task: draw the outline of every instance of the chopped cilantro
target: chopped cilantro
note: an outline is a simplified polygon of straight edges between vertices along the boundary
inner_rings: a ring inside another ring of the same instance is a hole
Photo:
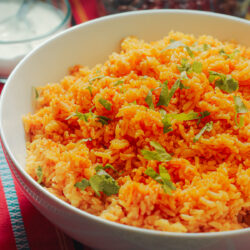
[[[105,166],[99,165],[98,164],[95,168],[96,171],[102,170],[100,169],[104,170],[110,168],[115,171],[118,171],[110,164],[106,164]]]
[[[158,106],[162,105],[167,107],[171,99],[175,92],[179,87],[181,82],[179,81],[181,80],[176,80],[176,82],[175,82],[169,92],[168,90],[167,81],[164,82],[162,88],[157,106]]]
[[[73,117],[77,117],[77,118],[86,122],[88,122],[88,118],[94,115],[93,114],[91,111],[88,113],[82,113],[76,110],[76,112],[74,112],[65,119],[66,120],[68,120],[72,118]]]
[[[88,86],[87,88],[89,91],[91,96],[93,96],[92,91],[92,86]]]
[[[210,49],[212,47],[208,44],[203,44],[203,51],[206,51]]]
[[[90,186],[90,184],[88,180],[84,178],[83,178],[81,182],[74,183],[76,184],[74,186],[80,189],[81,190],[85,190],[86,187]]]
[[[187,52],[191,58],[194,58],[194,55],[191,49],[189,48],[191,47],[186,46],[185,48]]]
[[[166,111],[164,110],[160,110],[160,111],[162,118],[163,128],[163,132],[166,133],[173,131],[171,123],[169,119],[166,114]]]
[[[177,65],[178,70],[181,72],[185,71],[188,72],[190,71],[191,67],[192,66],[188,63],[188,59],[184,58],[182,58],[181,61],[181,65]]]
[[[150,167],[146,169],[145,174],[152,178],[153,179],[157,182],[161,184],[164,191],[166,193],[170,195],[172,194],[172,190],[176,190],[176,188],[172,181],[171,182],[171,178],[166,168],[160,165],[159,168],[159,174],[152,168]]]
[[[100,192],[102,192],[108,196],[115,194],[116,194],[119,192],[119,188],[120,188],[116,181],[106,172],[103,170],[99,170],[96,175],[92,176],[89,181],[90,184],[93,189],[98,196],[100,196]]]
[[[193,142],[197,142],[203,134],[205,131],[209,131],[208,132],[212,130],[213,126],[213,122],[212,121],[205,124],[205,125],[195,137],[194,136]]]
[[[153,141],[150,141],[150,145],[155,148],[155,151],[151,151],[143,149],[142,148],[141,152],[145,159],[150,160],[156,160],[162,162],[166,162],[172,159],[171,155],[167,153],[165,149],[157,142]]]
[[[80,188],[78,189],[84,190],[86,187],[91,186],[91,187],[95,192],[98,196],[100,196],[100,192],[102,192],[108,196],[112,195],[113,194],[117,194],[120,188],[116,181],[106,172],[102,169],[98,170],[96,175],[94,175],[88,180],[84,179],[80,182],[75,183],[75,187]]]
[[[119,80],[115,82],[114,85],[115,86],[116,86],[120,85],[124,83],[124,80]]]
[[[202,63],[197,61],[194,61],[192,65],[192,71],[196,73],[201,73],[202,71]]]
[[[170,43],[176,42],[176,40],[174,39],[170,39]]]
[[[111,120],[111,119],[107,117],[98,115],[96,117],[98,118],[98,122],[102,123],[102,125],[106,125],[109,123],[107,122]]]
[[[35,94],[35,98],[38,99],[39,97],[39,93],[37,89],[38,88],[33,87],[34,89]]]
[[[199,113],[192,111],[188,112],[190,113],[183,113],[173,114],[175,113],[170,114],[166,114],[167,118],[171,119],[170,120],[174,119],[180,121],[187,121],[192,120],[199,119]]]
[[[41,183],[43,178],[43,173],[41,165],[40,167],[39,165],[36,171],[37,176],[38,178],[37,182],[40,184]]]
[[[210,112],[206,111],[202,112],[201,112],[199,117],[198,120],[197,125],[199,125],[201,121],[201,119],[202,119],[210,115]]]
[[[238,124],[237,117],[238,114],[247,113],[248,111],[247,107],[245,105],[239,96],[234,96],[235,112],[236,110],[235,117],[235,122],[238,127],[242,127],[244,124],[244,119],[241,115],[240,119],[240,121]]]
[[[101,98],[98,100],[101,105],[107,110],[110,111],[112,106],[112,104],[110,102],[103,98]]]
[[[107,125],[109,120],[111,120],[111,119],[105,116],[95,115],[92,111],[92,110],[94,107],[89,110],[89,113],[82,113],[77,111],[72,113],[72,114],[65,119],[66,120],[68,120],[75,116],[79,118],[78,119],[82,120],[86,122],[88,122],[88,119],[91,117],[96,118],[99,120],[97,121],[103,124],[101,125]]]
[[[180,41],[175,41],[171,43],[164,49],[161,51],[164,52],[165,50],[174,49],[175,49],[179,47],[185,47],[186,45]]]
[[[235,55],[241,51],[237,50],[236,50],[232,53],[228,54],[223,50],[225,49],[221,49],[219,52],[220,54],[227,57],[227,58],[234,59],[234,57],[237,56]]]
[[[89,83],[92,84],[94,83],[92,82],[98,79],[104,78],[106,76],[102,75],[99,75],[101,76],[92,77],[94,78],[89,79]]]
[[[238,81],[234,79],[233,79],[231,75],[227,75],[213,71],[209,71],[209,81],[210,83],[214,81],[215,79],[215,86],[220,88],[222,90],[228,93],[231,93],[237,90],[238,88]]]
[[[152,92],[150,89],[145,99],[145,101],[148,105],[150,109],[154,109],[154,105],[152,97]]]
[[[180,75],[180,79],[183,80],[189,79],[187,75],[187,72],[186,71],[182,71]],[[183,84],[183,86],[184,86],[184,85]]]

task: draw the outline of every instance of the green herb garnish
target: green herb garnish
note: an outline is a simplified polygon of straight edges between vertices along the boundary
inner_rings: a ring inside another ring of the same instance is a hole
[[[102,123],[102,125],[108,125],[108,121],[112,120],[111,119],[105,116],[96,115],[98,116],[95,116],[98,118],[98,122]]]
[[[100,192],[102,192],[108,196],[119,193],[119,188],[120,188],[116,181],[106,172],[102,169],[98,170],[97,174],[92,176],[89,180],[84,179],[80,182],[75,183],[75,187],[80,188],[78,189],[84,190],[87,186],[91,186],[91,187],[95,192],[98,196],[100,196]]]
[[[180,41],[173,41],[175,42],[171,42],[166,48],[161,51],[162,52],[166,51],[164,50],[175,49],[179,47],[185,47],[186,45]]]
[[[179,87],[181,82],[179,81],[181,80],[176,80],[176,81],[173,85],[170,91],[168,89],[168,83],[166,80],[163,84],[159,99],[158,104],[157,102],[157,106],[158,106],[162,105],[167,107],[171,99],[175,92]]]
[[[94,78],[89,79],[89,83],[92,84],[94,83],[92,82],[98,79],[104,78],[106,76],[102,75],[99,75],[101,76],[92,77]]]
[[[237,90],[238,88],[238,81],[234,79],[233,79],[231,75],[227,75],[213,71],[209,71],[209,81],[210,83],[214,81],[215,79],[215,86],[220,88],[222,90],[228,93],[231,93]]]
[[[124,80],[119,80],[115,82],[114,85],[115,86],[116,86],[120,85],[124,83]]]
[[[76,110],[76,112],[74,112],[65,119],[66,120],[68,120],[72,118],[73,117],[77,117],[77,118],[86,122],[88,122],[88,118],[89,118],[94,115],[91,111],[88,113],[82,113]]]
[[[91,117],[96,118],[99,120],[97,121],[103,124],[101,125],[107,125],[109,120],[111,120],[111,119],[105,116],[95,115],[92,111],[92,110],[94,107],[89,110],[89,113],[82,113],[77,111],[72,113],[72,114],[65,119],[66,120],[68,120],[72,118],[73,117],[79,117],[77,118],[86,122],[88,122],[88,119]]]
[[[165,149],[157,142],[153,141],[150,141],[150,145],[155,148],[155,151],[151,151],[143,149],[142,148],[141,152],[145,159],[150,160],[156,160],[162,162],[166,162],[172,159],[171,155],[167,153]]]
[[[41,183],[43,178],[43,173],[41,165],[40,167],[39,165],[36,171],[37,176],[38,178],[37,182],[40,184]]]
[[[241,51],[237,50],[236,50],[232,53],[228,54],[223,50],[225,49],[221,49],[219,52],[220,54],[227,57],[227,58],[234,59],[234,57],[237,56],[235,55]]]
[[[92,88],[93,87],[89,86],[87,88],[89,91],[91,96],[93,96],[92,92]]]
[[[188,59],[184,58],[182,58],[181,61],[181,65],[177,65],[178,70],[181,72],[185,71],[188,72],[190,71],[191,67],[192,66],[188,63]]]
[[[39,94],[38,90],[34,87],[33,86],[35,93],[35,98],[38,99],[39,98]]]
[[[154,109],[154,105],[152,96],[152,92],[150,89],[145,99],[145,101],[148,105],[150,109]]]
[[[187,75],[187,72],[186,71],[182,71],[180,75],[180,79],[182,80],[186,80],[189,79]],[[183,86],[184,86],[184,85],[183,84]]]
[[[81,190],[85,190],[86,187],[90,186],[90,184],[88,180],[84,178],[83,178],[81,182],[74,183],[76,184],[74,186],[80,189]]]
[[[243,102],[239,96],[234,96],[235,112],[236,110],[235,117],[235,122],[238,127],[242,127],[244,124],[244,119],[241,115],[240,120],[239,124],[237,120],[237,115],[240,114],[247,113],[248,111],[247,107],[246,106]]]
[[[202,119],[210,115],[210,112],[206,111],[202,112],[201,112],[199,117],[198,120],[197,125],[199,125],[201,121],[201,119]]]
[[[192,65],[192,71],[196,73],[201,73],[202,71],[202,67],[203,67],[201,62],[195,61],[194,61]]]
[[[171,178],[166,168],[160,165],[159,168],[159,174],[152,168],[150,167],[146,169],[145,174],[152,178],[153,179],[157,182],[161,184],[164,191],[166,193],[170,195],[172,194],[172,190],[176,190],[176,188],[172,181],[171,182]]]
[[[197,142],[203,134],[205,131],[209,131],[208,132],[212,130],[213,126],[213,122],[212,121],[205,124],[205,125],[195,137],[194,136],[193,142]]]
[[[110,164],[106,164],[105,166],[101,165],[97,165],[95,168],[96,172],[100,170],[105,170],[109,168],[110,168],[115,171],[117,172],[117,170]]]
[[[189,48],[191,47],[186,46],[185,48],[187,52],[191,58],[194,58],[194,55],[191,49]]]
[[[166,133],[173,131],[171,123],[169,119],[166,115],[167,114],[165,110],[164,109],[160,109],[160,111],[159,111],[161,115],[162,119],[163,127],[163,132]]]
[[[203,51],[206,51],[210,49],[212,47],[208,44],[203,44]]]
[[[107,110],[110,111],[112,106],[112,104],[110,102],[103,98],[101,98],[98,100],[101,105]]]

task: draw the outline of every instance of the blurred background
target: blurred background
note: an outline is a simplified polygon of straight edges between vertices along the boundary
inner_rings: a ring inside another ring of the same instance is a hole
[[[122,12],[127,11],[141,10],[150,9],[162,9],[160,8],[169,9],[189,9],[196,10],[211,11],[245,18],[248,12],[249,4],[250,0],[188,0],[98,0],[98,6],[99,8],[98,12],[100,15],[104,15]]]

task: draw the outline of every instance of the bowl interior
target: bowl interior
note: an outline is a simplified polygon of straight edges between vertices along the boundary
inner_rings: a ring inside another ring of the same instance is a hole
[[[1,98],[0,115],[0,129],[2,138],[7,150],[14,161],[20,169],[25,167],[25,136],[22,121],[21,119],[23,115],[33,111],[32,104],[32,99],[34,99],[33,87],[60,80],[67,72],[68,67],[77,64],[86,65],[90,67],[98,63],[103,63],[113,51],[119,51],[119,46],[122,39],[127,36],[136,36],[147,41],[157,40],[168,34],[169,31],[173,30],[196,35],[211,35],[222,40],[235,40],[243,44],[250,46],[250,22],[245,20],[222,15],[194,11],[161,10],[157,11],[150,11],[134,12],[105,17],[80,25],[68,30],[44,43],[22,60],[10,76],[5,87]]]

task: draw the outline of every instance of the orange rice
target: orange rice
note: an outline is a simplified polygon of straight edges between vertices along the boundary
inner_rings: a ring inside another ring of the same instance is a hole
[[[24,126],[27,137],[27,155],[26,170],[37,181],[37,169],[40,165],[43,173],[42,185],[49,191],[61,199],[78,208],[111,221],[143,228],[175,232],[214,232],[239,229],[249,227],[241,215],[242,211],[249,214],[250,204],[250,113],[237,115],[244,117],[244,125],[239,128],[235,122],[235,114],[234,95],[240,96],[249,111],[250,105],[250,49],[234,42],[222,42],[210,36],[195,37],[178,32],[171,32],[161,40],[148,43],[133,37],[122,40],[120,53],[113,53],[104,64],[99,64],[92,68],[76,65],[69,70],[69,74],[58,83],[50,83],[37,89],[39,96],[36,100],[36,112],[23,117]],[[91,187],[81,190],[74,184],[94,175],[96,164],[111,164],[118,172],[109,169],[105,170],[116,180],[120,187],[118,194],[108,196],[102,193],[99,198]],[[156,107],[161,91],[160,84],[167,80],[169,90],[180,76],[180,72],[177,67],[183,58],[187,58],[190,63],[197,61],[202,63],[202,73],[190,72],[187,79],[182,81],[189,89],[178,89],[172,97],[168,106]],[[173,131],[164,134],[160,109],[165,109],[167,113],[199,112],[208,111],[210,115],[197,124],[197,120],[185,121],[174,120],[172,124]],[[231,94],[224,92],[208,80],[210,70],[230,75],[239,82],[239,89]],[[160,184],[144,173],[146,169],[150,167],[157,171],[160,164],[167,169],[176,188],[171,195],[165,193]],[[154,150],[148,142],[155,141],[161,144],[167,152],[172,154],[172,160],[165,162],[144,159],[140,149]],[[95,114],[105,116],[111,119],[107,125],[103,125],[94,118],[90,117],[87,122],[74,117],[67,119],[75,110],[86,114],[92,107]],[[183,47],[163,50],[172,42],[172,39],[181,41],[192,49],[194,57],[190,57]],[[194,137],[208,121],[213,121],[213,130],[205,132],[197,142],[193,142]],[[155,110],[149,108],[145,100],[150,89],[155,89],[152,96]],[[101,97],[113,104],[111,110],[107,110],[98,102]],[[228,54],[238,51],[231,59],[219,52],[222,48]],[[203,43],[209,45],[210,49],[202,50]],[[124,80],[122,84],[113,86],[119,80]],[[85,143],[82,138],[93,138]]]

